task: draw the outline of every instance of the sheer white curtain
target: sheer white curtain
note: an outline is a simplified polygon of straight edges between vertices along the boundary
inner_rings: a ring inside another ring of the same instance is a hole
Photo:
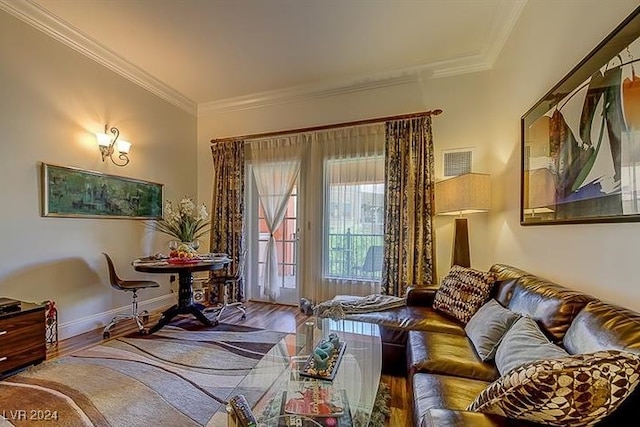
[[[307,278],[313,289],[304,289],[304,293],[313,295],[314,301],[324,301],[338,294],[363,295],[380,292],[382,265],[382,250],[384,226],[384,160],[385,126],[380,124],[339,128],[314,133],[312,150],[311,187],[316,189],[312,196],[321,206],[311,207],[309,214],[309,224],[316,224],[310,244],[306,244],[307,258],[316,264]]]
[[[278,256],[274,234],[284,219],[290,197],[295,186],[300,172],[300,168],[307,135],[296,135],[289,137],[281,137],[249,141],[250,162],[254,177],[260,203],[263,209],[265,222],[270,234],[266,247],[263,274],[259,277],[261,294],[275,300],[279,294],[279,285]]]

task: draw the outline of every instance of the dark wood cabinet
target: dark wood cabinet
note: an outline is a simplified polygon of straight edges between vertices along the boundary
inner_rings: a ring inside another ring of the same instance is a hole
[[[45,306],[22,302],[20,311],[0,314],[0,376],[4,376],[14,370],[32,364],[40,363],[46,359],[45,326]]]

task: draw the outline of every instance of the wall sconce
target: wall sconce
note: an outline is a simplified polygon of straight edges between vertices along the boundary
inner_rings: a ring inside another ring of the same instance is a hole
[[[108,126],[105,124],[104,133],[96,133],[97,140],[99,149],[101,153],[103,163],[108,156],[114,164],[121,167],[126,166],[129,162],[128,154],[131,147],[131,143],[127,141],[118,139],[120,132],[116,127],[111,127],[109,130],[113,137],[107,133]],[[119,154],[118,156],[119,162],[113,156],[117,148]]]

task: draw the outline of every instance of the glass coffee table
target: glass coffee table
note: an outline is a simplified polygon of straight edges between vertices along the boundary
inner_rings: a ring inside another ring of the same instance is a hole
[[[345,320],[336,321],[325,318],[315,318],[299,327],[295,334],[288,334],[264,356],[236,388],[238,394],[245,395],[260,426],[269,427],[319,427],[366,426],[372,413],[380,379],[382,354],[379,327],[374,324]],[[340,341],[346,343],[340,362],[332,381],[305,376],[300,374],[315,346],[332,333],[337,334]],[[229,426],[234,426],[233,416],[229,416]],[[310,403],[304,397],[314,396]]]

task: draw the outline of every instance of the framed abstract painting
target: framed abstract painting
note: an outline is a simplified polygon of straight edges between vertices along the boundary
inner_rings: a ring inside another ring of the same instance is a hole
[[[161,184],[97,172],[42,163],[41,175],[42,179],[42,216],[141,219],[161,219],[163,212],[163,185]]]
[[[521,225],[640,221],[640,8],[639,7],[565,77],[526,113],[521,117],[522,158],[520,220]]]

